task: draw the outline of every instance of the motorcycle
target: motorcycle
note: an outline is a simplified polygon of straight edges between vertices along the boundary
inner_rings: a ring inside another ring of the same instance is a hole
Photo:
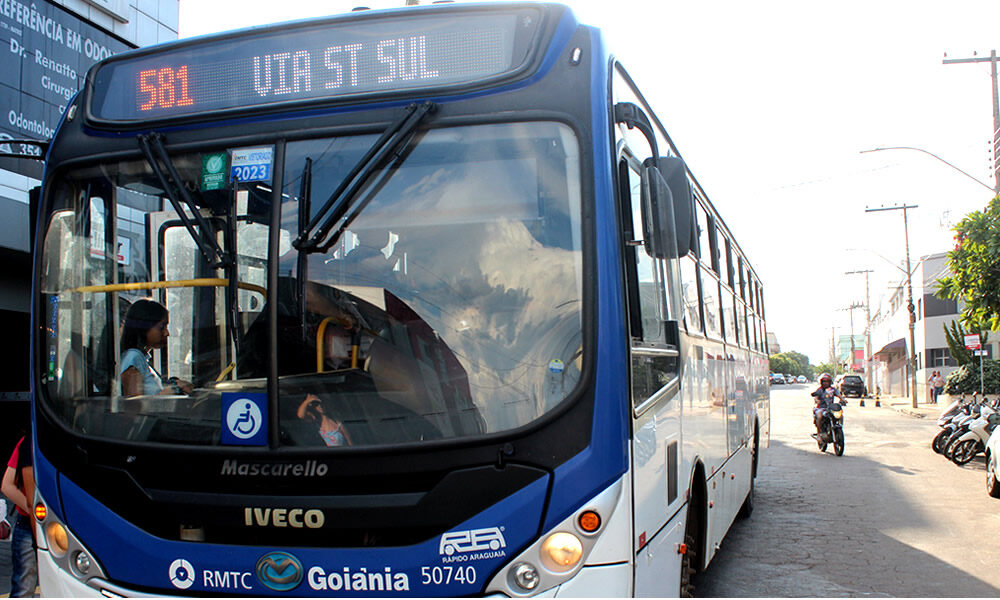
[[[963,465],[968,463],[979,453],[985,451],[986,443],[992,432],[1000,422],[1000,415],[995,407],[983,406],[979,417],[968,424],[968,431],[950,446],[950,458],[956,465]]]
[[[966,400],[964,396],[954,400],[949,406],[945,408],[939,416],[937,423],[941,429],[935,436],[932,441],[931,446],[935,453],[943,454],[949,439],[956,430],[960,421],[965,418],[971,415],[973,406],[978,402],[975,396],[971,402]]]
[[[845,439],[843,429],[843,408],[846,403],[842,400],[839,402],[834,402],[827,404],[821,414],[819,431],[814,436],[821,452],[826,452],[828,445],[832,443],[836,456],[842,456],[845,448]]]
[[[949,458],[951,458],[954,446],[960,438],[969,432],[971,426],[980,416],[983,410],[987,405],[991,405],[995,409],[997,405],[995,401],[992,404],[987,397],[980,398],[974,397],[973,402],[961,409],[945,427],[947,434],[939,445],[940,453]]]

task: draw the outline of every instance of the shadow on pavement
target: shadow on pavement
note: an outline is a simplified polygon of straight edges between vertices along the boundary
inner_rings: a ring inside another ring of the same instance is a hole
[[[923,507],[912,504],[909,493],[890,478],[918,474],[904,466],[888,466],[849,452],[842,457],[820,453],[814,444],[808,450],[804,444],[793,446],[774,440],[766,452],[757,481],[755,511],[748,520],[737,520],[709,568],[695,578],[697,597],[1000,597],[1000,589],[920,549],[899,541],[886,532],[927,529],[934,531]],[[975,564],[974,549],[968,548],[970,563]],[[973,461],[968,468],[983,469]]]

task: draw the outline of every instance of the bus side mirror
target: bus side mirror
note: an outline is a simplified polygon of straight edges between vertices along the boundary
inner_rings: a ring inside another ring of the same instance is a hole
[[[642,214],[643,241],[646,252],[654,258],[667,259],[677,256],[677,249],[674,222],[672,194],[653,159],[647,159],[644,163],[641,179],[640,197]]]
[[[650,256],[663,259],[684,257],[692,250],[697,238],[695,227],[693,196],[683,160],[675,157],[661,157],[657,159],[650,158],[645,160],[641,178],[641,198],[643,214],[643,238],[646,249]]]
[[[677,256],[682,257],[694,250],[698,239],[695,218],[694,200],[690,182],[687,176],[687,169],[683,159],[675,157],[659,157],[656,162],[662,176],[671,192],[673,207],[674,228],[676,233],[676,245],[678,252]]]

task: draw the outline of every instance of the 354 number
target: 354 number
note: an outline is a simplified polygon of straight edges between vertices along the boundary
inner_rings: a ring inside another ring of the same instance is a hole
[[[177,69],[167,67],[159,69],[144,70],[139,73],[139,89],[140,101],[139,110],[146,111],[156,108],[170,108],[182,106],[192,106],[194,102],[190,95],[187,64]]]

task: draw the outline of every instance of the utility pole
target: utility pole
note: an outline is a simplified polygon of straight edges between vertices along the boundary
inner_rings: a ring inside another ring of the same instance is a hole
[[[907,309],[909,314],[909,336],[908,361],[910,384],[911,404],[914,409],[918,407],[916,379],[916,360],[915,337],[914,331],[915,327],[915,306],[913,302],[912,281],[912,271],[909,248],[907,210],[917,208],[917,205],[902,205],[902,206],[871,208],[866,208],[865,212],[874,212],[894,210],[903,210],[904,235],[906,250]]]
[[[959,59],[944,59],[943,64],[991,62],[991,70],[993,101],[993,145],[994,191],[996,194],[1000,194],[1000,155],[1000,120],[1000,90],[998,90],[998,78],[997,63],[998,59],[996,50],[991,50],[990,58],[978,57]]]
[[[837,362],[835,334],[835,330],[836,326],[831,326],[831,333],[829,353],[829,363],[836,366]]]
[[[856,274],[864,274],[866,291],[865,294],[865,302],[864,306],[866,311],[865,324],[866,322],[865,331],[866,340],[865,359],[866,388],[871,395],[873,388],[873,375],[871,366],[872,358],[871,335],[871,320],[870,307],[869,284],[869,274],[874,271],[872,269],[845,272],[845,275]]]

